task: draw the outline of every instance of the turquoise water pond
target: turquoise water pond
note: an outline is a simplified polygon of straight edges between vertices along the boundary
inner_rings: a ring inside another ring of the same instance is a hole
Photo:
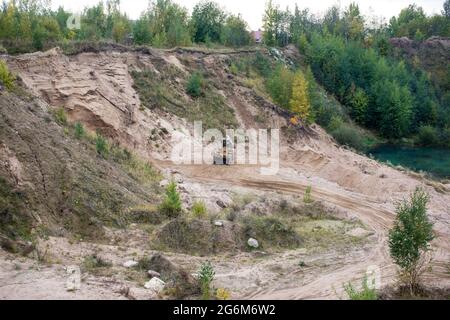
[[[383,145],[369,151],[376,159],[384,162],[389,161],[394,165],[399,165],[413,170],[414,171],[422,171],[427,172],[438,178],[450,178],[450,149],[426,148],[417,148],[388,145]]]

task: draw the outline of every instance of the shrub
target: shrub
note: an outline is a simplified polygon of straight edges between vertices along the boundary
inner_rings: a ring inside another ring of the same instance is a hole
[[[181,213],[182,211],[182,207],[179,193],[177,191],[177,187],[175,183],[176,182],[172,182],[167,186],[166,190],[165,197],[162,203],[160,204],[159,209],[161,213],[162,214],[170,218],[174,218],[178,217]]]
[[[83,268],[88,271],[93,269],[100,268],[107,268],[112,266],[112,262],[107,261],[100,257],[94,254],[95,255],[90,255],[85,257],[83,263]]]
[[[231,294],[228,290],[221,288],[220,288],[216,290],[216,299],[219,300],[226,301],[224,300],[229,300],[231,296]]]
[[[230,72],[234,75],[238,75],[239,71],[239,70],[236,64],[232,63],[230,67]]]
[[[108,147],[107,142],[105,138],[99,134],[97,134],[95,138],[95,142],[96,148],[97,153],[102,156],[106,156],[108,153]]]
[[[357,150],[364,150],[365,147],[363,138],[361,132],[355,128],[351,126],[346,124],[342,124],[339,128],[336,129],[331,133],[338,143],[342,145],[346,145],[353,148]]]
[[[11,74],[5,62],[0,60],[0,85],[2,85],[6,87],[6,89],[11,90],[14,88],[14,83],[15,79],[14,75]]]
[[[199,279],[202,295],[202,299],[205,300],[209,300],[211,296],[210,294],[211,288],[211,284],[214,279],[215,273],[214,269],[211,263],[209,261],[207,262],[202,264],[199,271],[198,276],[198,281]]]
[[[344,286],[344,288],[350,300],[376,300],[378,299],[376,290],[374,287],[373,283],[370,285],[367,277],[364,277],[362,285],[362,289],[359,291],[350,283]]]
[[[196,201],[193,205],[192,209],[192,213],[195,218],[202,219],[206,217],[207,217],[207,209],[205,203],[202,201]]]
[[[61,125],[67,125],[67,116],[63,107],[59,107],[54,113],[55,118],[56,122],[60,124]]]
[[[438,133],[436,129],[434,127],[430,126],[423,126],[419,128],[419,131],[417,137],[417,142],[422,146],[434,146],[438,144],[439,142]]]
[[[430,242],[434,239],[433,226],[427,215],[427,207],[429,200],[429,196],[424,190],[417,188],[411,196],[409,201],[405,200],[398,204],[396,212],[397,216],[393,227],[389,233],[389,241],[390,253],[393,260],[400,268],[402,280],[408,285],[412,296],[417,292],[421,275],[424,271],[428,261],[427,254],[430,250]]]
[[[190,96],[194,97],[198,97],[202,95],[203,91],[204,81],[203,77],[200,73],[196,72],[194,73],[193,73],[188,81],[186,89],[186,91]]]
[[[312,203],[313,202],[311,192],[312,194],[312,187],[310,186],[309,185],[306,189],[303,199],[303,202],[306,204]]]
[[[85,134],[85,130],[82,124],[78,122],[77,122],[74,127],[75,132],[75,136],[78,140],[79,139],[83,138]]]
[[[328,123],[328,124],[327,128],[332,132],[338,129],[344,125],[344,123],[343,118],[338,115],[332,115]]]

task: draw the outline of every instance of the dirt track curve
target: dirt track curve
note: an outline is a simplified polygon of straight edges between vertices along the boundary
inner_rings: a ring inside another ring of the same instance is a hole
[[[301,285],[292,284],[292,287],[281,289],[262,289],[240,297],[244,299],[264,300],[307,299],[333,299],[343,297],[343,284],[356,281],[362,280],[368,269],[375,266],[381,271],[381,285],[391,284],[395,280],[396,271],[389,256],[387,240],[387,234],[395,216],[394,206],[380,203],[367,195],[343,190],[331,190],[323,187],[313,186],[313,193],[315,198],[345,210],[354,215],[364,223],[374,234],[374,242],[369,251],[366,251],[356,259],[354,257],[341,260],[331,269],[308,282]],[[192,180],[215,185],[224,185],[237,186],[257,190],[270,191],[288,194],[303,194],[309,185],[293,178],[279,175],[273,176],[260,176],[255,167],[245,166],[220,167],[207,165],[197,166],[176,166],[163,162],[158,162],[157,167],[168,167],[181,173]],[[439,238],[438,246],[435,251],[433,272],[426,275],[428,281],[447,279],[450,283],[450,277],[446,272],[444,266],[448,261],[448,235],[438,234]]]

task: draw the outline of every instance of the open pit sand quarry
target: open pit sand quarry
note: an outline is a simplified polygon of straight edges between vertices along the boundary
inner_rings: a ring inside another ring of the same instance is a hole
[[[67,56],[57,49],[46,52],[6,58],[10,68],[36,96],[52,107],[64,107],[71,121],[79,121],[92,131],[100,130],[105,135],[132,150],[161,170],[167,179],[175,177],[187,206],[197,199],[204,199],[211,211],[219,210],[218,199],[230,206],[233,194],[250,194],[267,199],[302,197],[307,186],[312,186],[314,199],[339,212],[346,219],[360,222],[364,243],[353,248],[351,244],[326,250],[298,249],[265,253],[244,252],[203,257],[164,252],[169,259],[194,273],[202,261],[211,260],[216,268],[215,286],[230,289],[233,298],[254,299],[328,299],[345,298],[342,285],[349,282],[359,283],[370,266],[380,267],[383,286],[395,282],[396,272],[388,253],[387,234],[395,215],[395,204],[418,186],[426,188],[431,198],[429,211],[437,236],[433,243],[434,253],[432,268],[425,276],[427,285],[450,288],[450,186],[428,181],[420,176],[391,168],[339,146],[317,124],[288,137],[282,135],[280,171],[274,176],[261,176],[258,168],[250,166],[175,165],[168,159],[173,145],[172,136],[187,134],[192,125],[173,115],[157,110],[142,109],[138,94],[134,90],[130,70],[152,70],[156,72],[166,64],[178,69],[180,76],[171,80],[176,88],[192,67],[201,64],[210,70],[209,78],[217,80],[216,87],[235,111],[240,126],[244,128],[285,127],[288,122],[271,103],[243,84],[238,77],[229,77],[223,62],[234,54],[251,55],[251,52],[204,53],[195,51],[175,50],[168,51],[158,50],[136,51],[115,49],[97,52],[87,52]],[[0,251],[0,299],[150,299],[155,297],[140,286],[126,279],[123,262],[132,258],[154,253],[148,246],[148,235],[136,225],[126,230],[109,230],[111,244],[98,244],[53,237],[41,242],[54,262],[44,265]],[[83,257],[96,251],[113,263],[111,274],[105,276],[83,275],[83,284],[78,291],[68,292],[65,286],[67,278],[65,267],[80,263]],[[170,134],[162,138],[157,149],[149,144],[148,134],[152,129],[164,127]],[[263,109],[269,120],[262,125],[253,119]],[[307,268],[298,268],[298,261],[305,261]]]

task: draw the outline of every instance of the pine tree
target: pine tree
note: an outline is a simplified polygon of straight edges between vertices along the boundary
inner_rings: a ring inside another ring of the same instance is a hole
[[[302,72],[297,72],[294,77],[292,91],[292,97],[290,101],[290,110],[297,115],[300,119],[304,121],[308,121],[310,117],[310,106],[308,90],[308,83],[304,76]]]
[[[431,249],[430,242],[434,239],[433,224],[431,223],[427,214],[427,206],[430,199],[428,194],[422,189],[418,188],[411,196],[410,200],[399,203],[396,210],[397,216],[393,227],[389,233],[389,241],[390,253],[393,260],[400,268],[404,279],[410,287],[411,296],[418,288],[421,274],[424,272],[428,260],[426,255]]]
[[[182,205],[179,193],[178,194],[177,187],[175,182],[171,182],[166,188],[165,197],[163,201],[159,207],[160,213],[166,216],[171,218],[175,218],[179,216],[182,212]]]

